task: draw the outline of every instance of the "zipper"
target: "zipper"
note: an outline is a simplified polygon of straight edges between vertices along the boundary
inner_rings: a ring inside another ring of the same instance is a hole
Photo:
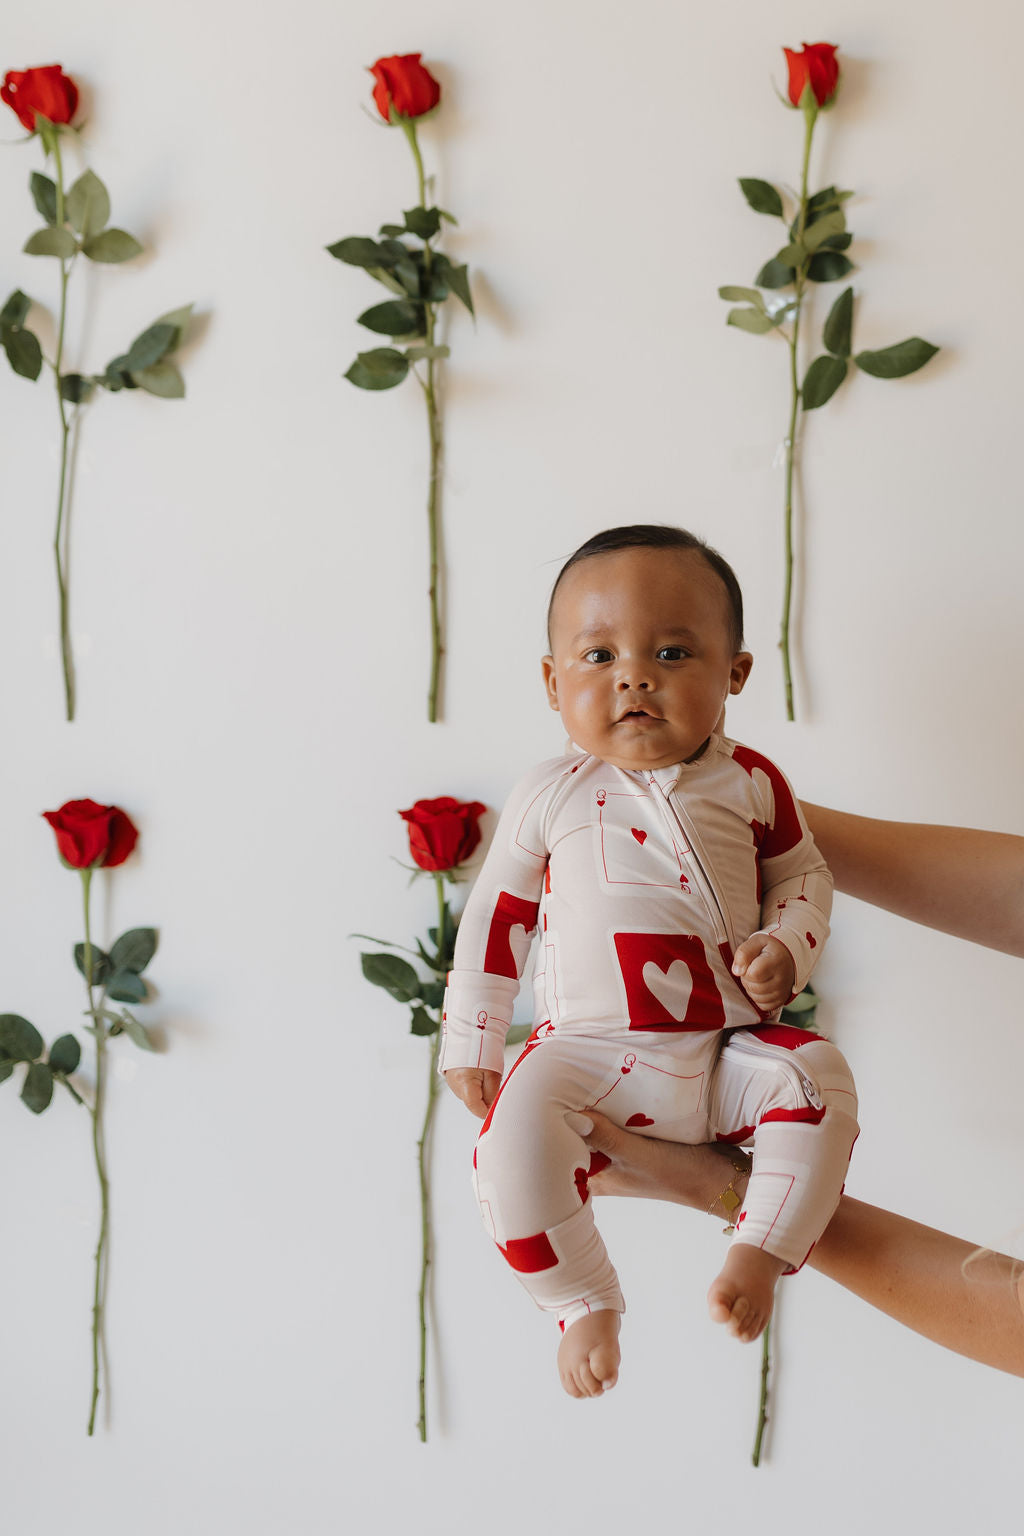
[[[664,809],[664,813],[681,836],[685,851],[685,856],[692,865],[695,873],[695,884],[705,906],[719,946],[726,944],[733,947],[726,923],[725,915],[711,882],[695,850],[694,838],[677,807],[652,774],[648,773],[648,783],[653,796]]]
[[[727,1042],[732,1056],[739,1056],[752,1064],[763,1066],[766,1060],[771,1060],[789,1080],[792,1086],[802,1092],[812,1107],[819,1110],[824,1107],[819,1084],[804,1066],[793,1060],[793,1050],[761,1040],[742,1028],[730,1034]]]

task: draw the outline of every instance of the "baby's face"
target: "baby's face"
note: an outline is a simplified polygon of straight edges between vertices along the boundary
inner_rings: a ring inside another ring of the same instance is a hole
[[[697,551],[636,548],[588,557],[569,570],[557,590],[551,621],[551,653],[542,662],[550,706],[559,711],[568,734],[580,748],[620,768],[649,771],[698,756],[716,725],[727,697],[741,691],[753,660],[747,652],[732,653],[728,598],[722,582]]]

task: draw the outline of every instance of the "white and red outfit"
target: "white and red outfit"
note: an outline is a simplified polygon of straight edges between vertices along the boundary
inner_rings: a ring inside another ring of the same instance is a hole
[[[618,1123],[675,1142],[753,1142],[753,1168],[734,1240],[759,1246],[799,1268],[836,1208],[857,1129],[855,1088],[843,1056],[824,1038],[772,1022],[747,996],[730,970],[735,949],[757,930],[784,943],[796,965],[795,993],[803,988],[827,936],[832,883],[786,779],[768,758],[715,735],[698,760],[649,771],[626,771],[582,752],[543,764],[520,782],[503,812],[493,843],[462,917],[445,1000],[440,1070],[483,1067],[502,1072],[504,1040],[534,932],[539,930],[535,1018],[541,1021],[503,1083],[482,1127],[474,1158],[476,1190],[486,1226],[531,1295],[565,1326],[591,1310],[625,1308],[614,1270],[595,1226],[586,1181],[598,1164],[563,1116],[592,1104]]]

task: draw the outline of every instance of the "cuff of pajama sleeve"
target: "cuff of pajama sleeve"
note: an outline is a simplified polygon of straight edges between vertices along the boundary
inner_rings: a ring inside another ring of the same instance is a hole
[[[446,1026],[438,1058],[438,1070],[442,1075],[445,1071],[461,1068],[478,1068],[495,1071],[502,1075],[504,1068],[504,1042],[507,1025],[503,1024],[500,1031],[496,1028],[484,1028],[468,1032],[465,1026],[455,1027]]]
[[[439,1058],[439,1071],[457,1068],[478,1068],[504,1072],[504,1045],[519,981],[482,972],[456,971],[450,974],[442,1012],[442,1042]]]

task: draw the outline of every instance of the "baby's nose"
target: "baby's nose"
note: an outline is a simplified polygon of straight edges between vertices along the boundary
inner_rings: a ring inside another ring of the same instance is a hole
[[[650,681],[640,669],[627,667],[617,681],[618,691],[648,690],[651,685]]]

